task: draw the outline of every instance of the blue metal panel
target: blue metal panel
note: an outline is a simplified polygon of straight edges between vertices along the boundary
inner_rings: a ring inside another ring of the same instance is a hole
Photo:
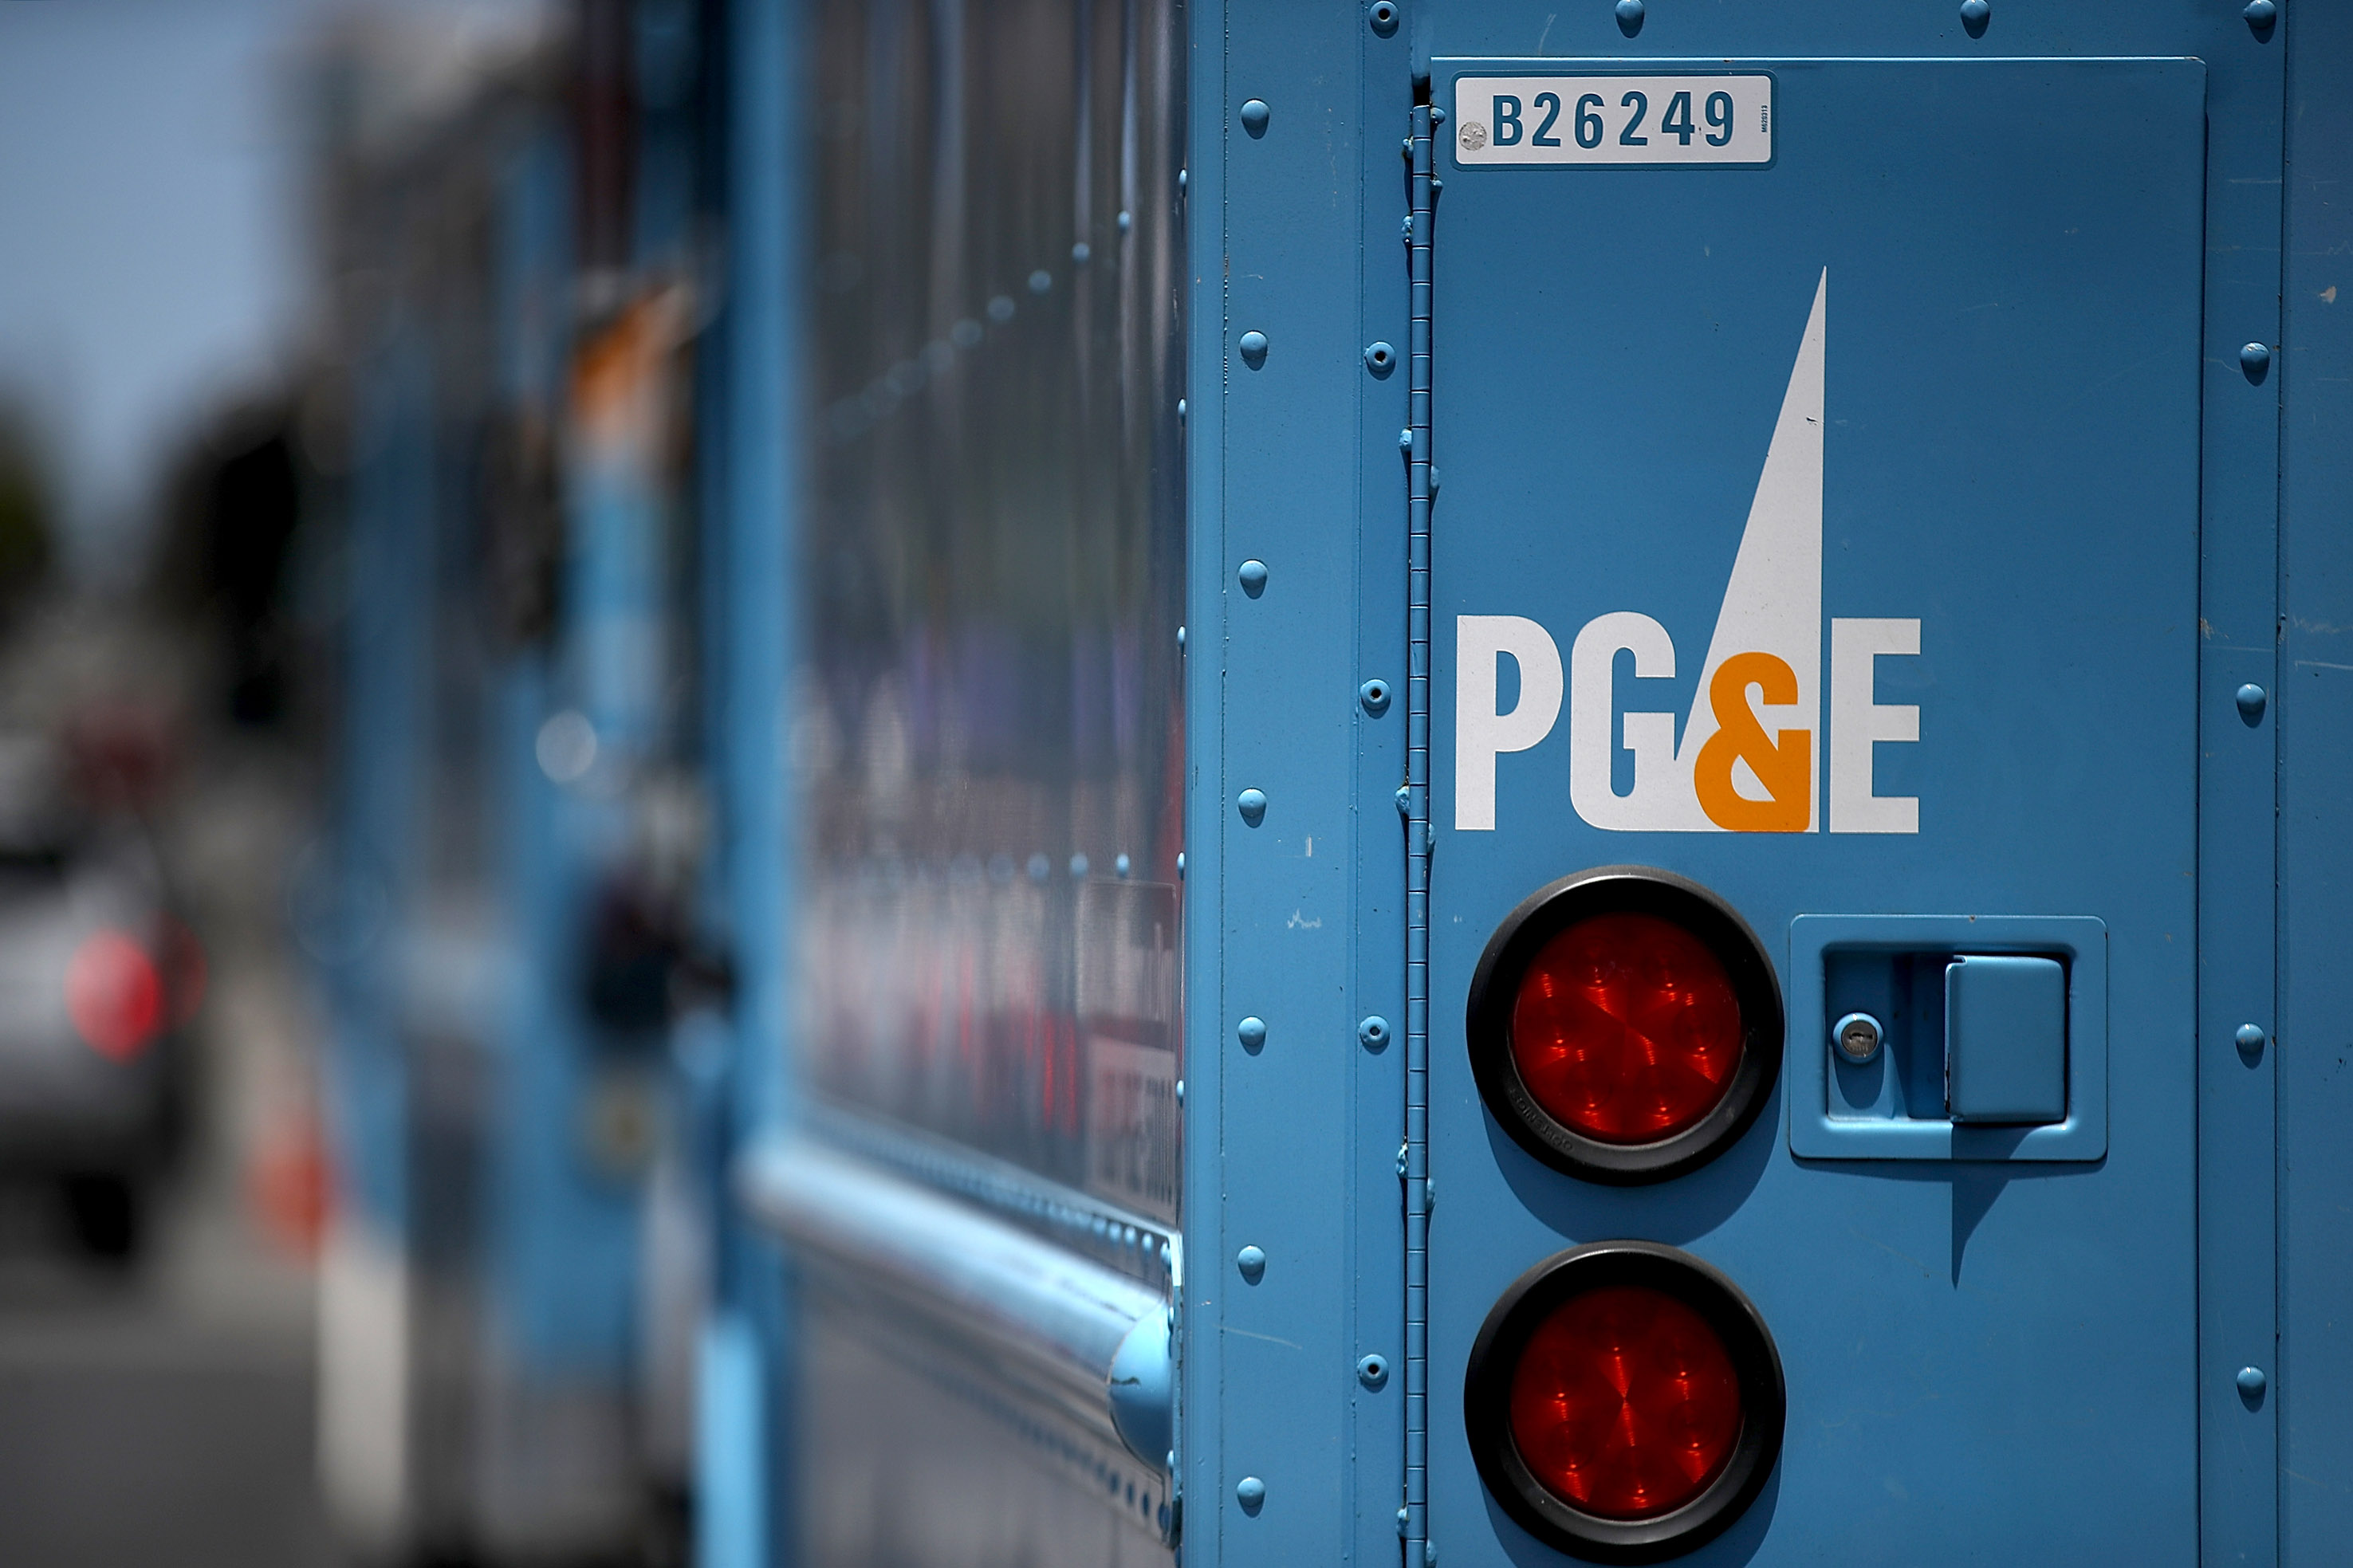
[[[387,334],[356,403],[363,457],[354,476],[349,594],[350,621],[337,889],[325,936],[335,1009],[334,1047],[326,1062],[326,1098],[343,1201],[387,1241],[402,1247],[407,1223],[406,1067],[399,1038],[396,924],[414,893],[415,844],[421,811],[426,627],[429,622],[434,451],[428,361],[411,327],[398,321]]]
[[[642,0],[634,7],[633,74],[639,118],[633,247],[639,263],[690,265],[696,216],[695,121],[698,57],[697,0]]]
[[[2344,1303],[2353,1299],[2353,1247],[2343,1194],[2353,1188],[2353,1076],[2345,1072],[2345,1018],[2353,1016],[2353,969],[2343,959],[2353,936],[2353,836],[2345,831],[2345,781],[2353,775],[2353,317],[2341,305],[2353,244],[2353,10],[2311,5],[2297,9],[2289,66],[2288,167],[2283,363],[2282,670],[2277,705],[2282,762],[2279,849],[2281,952],[2279,1040],[2252,1047],[2266,1056],[2276,1049],[2281,1148],[2281,1363],[2277,1378],[2282,1558],[2290,1563],[2321,1565],[2342,1558],[2353,1529],[2353,1335]]]
[[[1412,321],[1408,248],[1395,238],[1409,201],[1406,163],[1398,157],[1411,92],[1409,37],[1400,26],[1376,24],[1367,6],[1357,17],[1361,64],[1359,165],[1362,394],[1359,399],[1356,614],[1358,750],[1354,818],[1356,1006],[1360,1016],[1347,1184],[1355,1195],[1354,1333],[1344,1349],[1366,1372],[1349,1391],[1355,1412],[1352,1477],[1355,1561],[1385,1564],[1395,1552],[1406,1436],[1408,1331],[1398,1284],[1406,1271],[1396,1159],[1405,1138],[1408,1045],[1405,822],[1390,805],[1408,770],[1408,523],[1406,466],[1397,443],[1409,420]]]
[[[544,414],[558,405],[562,390],[562,352],[567,342],[571,163],[562,138],[544,131],[529,138],[503,167],[494,266],[495,295],[492,313],[498,359],[498,390],[504,401]]]
[[[1767,170],[1467,170],[1450,163],[1437,216],[1436,858],[1432,917],[1432,1173],[1446,1193],[1431,1227],[1431,1536],[1444,1561],[1543,1558],[1486,1500],[1463,1442],[1458,1397],[1472,1334],[1518,1271],[1570,1242],[1630,1236],[1675,1242],[1721,1267],[1757,1300],[1788,1367],[1790,1422],[1779,1471],[1747,1517],[1693,1562],[1876,1560],[1896,1541],[1910,1561],[2192,1560],[2197,1553],[2194,864],[2203,72],[2196,61],[1725,63],[1713,46],[1706,68],[1771,71],[1778,159]],[[1653,1188],[1597,1189],[1535,1163],[1484,1113],[1463,1058],[1461,1001],[1486,936],[1518,899],[1557,874],[1626,860],[1666,866],[1713,886],[1763,931],[1822,910],[2097,916],[2112,932],[2109,1156],[2097,1165],[1910,1167],[1791,1160],[1768,1119],[1710,1166]],[[1729,580],[1757,587],[1752,623],[1784,616],[1792,663],[1827,675],[1828,767],[1801,774],[1794,833],[1727,834],[1649,776],[1695,703]],[[1456,616],[1523,616],[1501,646],[1524,648],[1491,713],[1564,697],[1558,724],[1500,747],[1488,826],[1457,766]],[[1811,447],[1820,552],[1744,551],[1742,518],[1802,513]],[[1596,62],[1437,62],[1441,105],[1457,71],[1595,71]],[[1861,746],[1862,787],[1841,794],[1848,720],[1887,744]],[[1672,713],[1661,740],[1617,732],[1624,710]],[[1727,14],[1707,40],[1757,33],[1761,13]],[[1577,655],[1578,629],[1625,612],[1594,635],[1632,639]],[[1574,734],[1599,703],[1598,737],[1581,775]]]
[[[776,1124],[786,1115],[786,889],[794,883],[796,846],[782,737],[787,675],[798,647],[798,619],[790,565],[801,485],[796,433],[805,418],[793,367],[801,362],[798,289],[807,168],[793,148],[796,93],[803,89],[797,4],[732,5],[730,283],[724,324],[729,380],[725,407],[729,499],[725,546],[731,593],[721,607],[731,644],[724,679],[728,716],[723,744],[723,816],[744,988],[737,1005],[747,1065],[738,1098],[744,1128]]]
[[[2066,969],[2058,960],[2038,956],[1968,954],[1954,959],[1946,968],[1944,988],[1949,1105],[1954,1121],[2000,1123],[2057,1123],[2066,1117],[2068,1103],[2066,1069],[2070,1024]]]
[[[1351,1404],[1357,1392],[1354,1182],[1363,1170],[1355,1114],[1361,1008],[1355,994],[1359,685],[1374,673],[1357,664],[1357,508],[1367,367],[1358,299],[1333,280],[1357,277],[1364,128],[1354,62],[1371,39],[1355,8],[1207,7],[1196,13],[1190,208],[1195,283],[1192,401],[1189,898],[1187,1268],[1184,1324],[1186,1552],[1192,1562],[1323,1563],[1356,1547]],[[1251,559],[1268,568],[1262,592],[1246,592],[1237,574]],[[1263,1046],[1247,1048],[1236,1031],[1247,1016],[1264,1021]],[[1379,864],[1388,826],[1362,824]],[[1248,790],[1263,792],[1263,815],[1237,808]],[[1237,1266],[1249,1247],[1263,1252],[1263,1269]],[[1399,123],[1376,132],[1393,148]]]
[[[2251,1061],[2235,1046],[2241,1028],[2275,1026],[2276,719],[2257,713],[2252,723],[2239,695],[2251,683],[2268,694],[2278,687],[2278,382],[2242,364],[2243,345],[2279,342],[2282,116],[2285,30],[2245,31],[2243,24],[2212,43],[2207,153],[2200,603],[2199,926],[2200,1520],[2203,1562],[2265,1568],[2278,1561],[2277,1403],[2242,1395],[2237,1380],[2248,1365],[2276,1373],[2275,1062],[2268,1051]]]
[[[775,1505],[767,1460],[766,1358],[756,1326],[739,1311],[716,1313],[704,1331],[698,1355],[694,1562],[698,1568],[767,1568],[767,1528]]]
[[[596,450],[590,442],[575,441],[575,458],[568,465],[566,500],[573,552],[565,587],[570,692],[594,729],[599,748],[642,758],[655,747],[666,673],[659,626],[663,579],[659,518],[662,499],[638,454]],[[617,815],[608,807],[577,814],[596,852],[617,849]]]
[[[617,1398],[630,1373],[638,1324],[638,1191],[627,1175],[597,1170],[584,1149],[592,1092],[590,1021],[584,1016],[582,933],[596,868],[617,836],[620,809],[609,799],[589,801],[554,784],[535,753],[541,723],[565,701],[586,713],[600,742],[638,753],[654,733],[659,564],[652,545],[657,501],[643,472],[615,458],[610,442],[575,439],[564,498],[572,552],[565,563],[565,620],[554,658],[536,647],[511,653],[486,702],[492,763],[487,813],[496,827],[496,905],[520,960],[507,974],[486,1110],[485,1276],[491,1341],[529,1389],[570,1383]],[[503,204],[501,263],[507,271],[507,380],[547,417],[562,407],[570,332],[571,250],[563,235],[569,161],[543,141],[512,165]]]
[[[2274,1335],[2274,1064],[2268,1052],[2240,1060],[2234,1043],[2243,1029],[2263,1032],[2259,1017],[2272,996],[2273,876],[2269,731],[2233,733],[2236,689],[2274,673],[2275,458],[2278,426],[2274,401],[2238,364],[2242,344],[2277,341],[2283,71],[2295,29],[2271,5],[2155,6],[2122,0],[1981,12],[1972,31],[1957,7],[1849,7],[1811,18],[1731,3],[1655,8],[1623,26],[1607,7],[1561,13],[1546,0],[1433,0],[1411,17],[1418,61],[1438,52],[1509,52],[1630,58],[1726,57],[1815,47],[1842,54],[1947,57],[2186,55],[2204,59],[2211,76],[2208,144],[2207,425],[2204,436],[2201,608],[2210,628],[2200,675],[2206,760],[2200,770],[2200,1065],[2201,1513],[2205,1547],[2216,1560],[2270,1562],[2277,1511],[2271,1405],[2239,1396],[2235,1373]],[[2311,71],[2304,112],[2322,110],[2336,79],[2326,63]]]
[[[2275,73],[2283,27],[2263,37],[2249,29],[2239,5],[2151,5],[2144,0],[2075,0],[2064,5],[2000,6],[1989,27],[1973,37],[1957,5],[1761,7],[1733,0],[1702,0],[1678,5],[1649,5],[1630,36],[1609,5],[1563,10],[1556,0],[1425,0],[1405,8],[1418,70],[1428,70],[1433,55],[1637,60],[1758,58],[1811,54],[1824,57],[1976,59],[2195,55],[2215,71]]]
[[[787,889],[795,883],[795,840],[781,736],[787,676],[799,635],[790,564],[799,490],[797,290],[802,279],[797,229],[807,201],[805,161],[795,154],[796,101],[805,89],[797,3],[728,5],[727,144],[729,264],[727,300],[720,328],[727,377],[723,407],[726,499],[722,546],[729,592],[713,605],[728,642],[719,678],[725,716],[717,739],[719,824],[739,983],[733,1100],[736,1137],[782,1124],[788,1112]],[[697,1562],[706,1568],[753,1568],[788,1561],[797,1517],[785,1407],[794,1388],[795,1302],[773,1258],[760,1256],[740,1219],[723,1249],[718,1285],[720,1322],[743,1327],[704,1394],[714,1403],[697,1447],[699,1480],[715,1501],[736,1498],[746,1480],[757,1489],[756,1504],[698,1513]]]
[[[569,805],[537,765],[533,742],[548,704],[547,681],[527,666],[501,684],[494,709],[502,836],[500,891],[521,952],[502,1024],[491,1110],[491,1244],[483,1266],[491,1290],[497,1334],[532,1374],[586,1375],[617,1392],[627,1374],[634,1342],[638,1234],[635,1188],[593,1170],[584,1151],[586,1027],[578,1005],[580,909],[585,900]]]

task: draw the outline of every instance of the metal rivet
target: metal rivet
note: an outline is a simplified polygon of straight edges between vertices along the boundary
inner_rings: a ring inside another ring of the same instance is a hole
[[[2262,1369],[2250,1365],[2240,1369],[2234,1379],[2235,1385],[2242,1399],[2251,1408],[2261,1402],[2267,1388],[2267,1376]]]
[[[2235,1045],[2242,1055],[2252,1066],[2260,1056],[2267,1041],[2266,1032],[2261,1027],[2251,1023],[2240,1025],[2235,1033]]]
[[[1070,876],[1074,879],[1083,880],[1087,876],[1091,868],[1090,858],[1083,853],[1075,853],[1070,858],[1069,866]]]
[[[1049,858],[1041,852],[1035,852],[1028,859],[1025,867],[1029,879],[1034,883],[1043,884],[1050,877],[1051,866]]]
[[[1114,859],[1114,874],[1120,879],[1124,879],[1131,876],[1131,863],[1129,856],[1122,852]]]
[[[1384,1385],[1388,1378],[1388,1367],[1385,1358],[1377,1354],[1367,1354],[1360,1359],[1356,1367],[1357,1378],[1368,1388],[1377,1389]]]
[[[1246,1514],[1255,1516],[1262,1508],[1267,1489],[1262,1480],[1252,1476],[1244,1478],[1236,1485],[1235,1493],[1238,1503]]]
[[[1180,880],[1185,879],[1187,868],[1187,858],[1184,852],[1180,851],[1176,858],[1175,867],[1176,872]]]
[[[1266,1256],[1262,1249],[1253,1244],[1240,1248],[1236,1257],[1236,1267],[1246,1281],[1255,1285],[1261,1279],[1266,1266]]]
[[[1186,626],[1180,626],[1176,632],[1176,644],[1181,653],[1187,648],[1188,640],[1188,632]]]
[[[1120,232],[1124,233],[1129,232],[1132,226],[1132,214],[1126,210],[1122,210],[1117,214],[1116,226]]]
[[[1074,263],[1083,265],[1091,259],[1091,247],[1084,240],[1073,244],[1071,250],[1071,258]]]
[[[1253,330],[1241,334],[1238,346],[1241,356],[1250,368],[1256,370],[1263,364],[1269,350],[1269,340],[1263,332]]]
[[[1016,312],[1016,302],[1008,296],[999,295],[994,297],[988,301],[985,312],[992,321],[1001,325],[1011,321]]]
[[[2234,702],[2244,722],[2251,727],[2260,723],[2267,706],[2267,693],[2262,686],[2251,682],[2239,687],[2234,694]]]
[[[1188,404],[1187,400],[1181,398],[1177,401],[1176,411],[1177,419],[1180,425],[1186,423],[1188,417]]]
[[[1237,797],[1237,807],[1245,823],[1254,827],[1261,823],[1267,805],[1267,796],[1259,789],[1253,787],[1243,790]]]
[[[1432,105],[1429,111],[1432,125],[1443,124],[1447,118],[1447,111],[1441,107]]]
[[[2243,373],[2250,382],[2260,384],[2266,377],[2273,355],[2270,347],[2259,342],[2249,342],[2239,352],[2239,360]]]
[[[1393,370],[1397,361],[1396,351],[1387,341],[1376,341],[1364,350],[1364,360],[1368,369],[1377,377],[1387,377]]]
[[[1645,17],[1645,0],[1617,0],[1614,14],[1621,33],[1630,39],[1640,32]]]
[[[1973,38],[1981,37],[1989,25],[1990,8],[1989,0],[1965,0],[1958,12],[1966,32]]]
[[[1042,296],[1050,291],[1052,285],[1051,272],[1040,268],[1030,274],[1028,280],[1028,287],[1032,293]]]
[[[1253,558],[1244,562],[1238,570],[1237,579],[1246,595],[1254,599],[1261,595],[1268,583],[1269,570],[1264,563]]]
[[[1360,1022],[1357,1030],[1360,1042],[1366,1049],[1377,1053],[1385,1048],[1390,1037],[1390,1028],[1387,1020],[1379,1016],[1368,1016]]]
[[[1263,136],[1271,118],[1271,110],[1263,100],[1254,98],[1245,102],[1240,110],[1240,120],[1246,132],[1254,139]]]
[[[2242,12],[2242,16],[2251,28],[2260,36],[2268,34],[2277,19],[2277,9],[2274,0],[2249,0]]]
[[[1386,712],[1391,701],[1391,689],[1385,680],[1375,679],[1364,682],[1359,690],[1360,702],[1368,713],[1377,717]]]
[[[1176,176],[1176,183],[1178,190],[1182,192],[1187,189],[1188,183],[1188,169],[1180,168]]]
[[[1852,1013],[1840,1018],[1831,1029],[1832,1043],[1845,1058],[1856,1064],[1867,1063],[1878,1054],[1883,1040],[1883,1030],[1876,1019],[1864,1013]]]
[[[1377,0],[1368,10],[1368,22],[1373,31],[1379,37],[1391,37],[1398,29],[1399,14],[1398,6],[1389,0]]]
[[[1245,1051],[1254,1055],[1262,1050],[1267,1037],[1267,1026],[1262,1019],[1252,1016],[1244,1017],[1237,1026],[1236,1036]]]

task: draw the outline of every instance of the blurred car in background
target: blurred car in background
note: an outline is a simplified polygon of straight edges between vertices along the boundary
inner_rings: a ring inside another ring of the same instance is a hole
[[[51,1189],[79,1247],[96,1259],[127,1263],[141,1248],[149,1195],[179,1152],[190,1118],[194,1077],[184,1029],[202,986],[202,962],[195,939],[174,916],[157,858],[135,815],[91,810],[92,803],[116,793],[89,776],[93,763],[112,773],[119,746],[61,745],[42,734],[0,733],[0,1182]]]

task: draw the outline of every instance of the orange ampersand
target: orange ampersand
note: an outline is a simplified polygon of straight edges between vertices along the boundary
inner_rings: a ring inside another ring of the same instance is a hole
[[[1717,826],[1736,832],[1803,832],[1810,819],[1811,731],[1784,729],[1769,740],[1748,700],[1748,688],[1757,687],[1763,705],[1794,704],[1799,695],[1797,679],[1788,663],[1768,652],[1746,652],[1725,658],[1710,682],[1709,697],[1719,728],[1703,745],[1694,764],[1694,786],[1702,809]],[[1732,773],[1735,761],[1744,759],[1771,796],[1762,801],[1746,798],[1733,788]]]

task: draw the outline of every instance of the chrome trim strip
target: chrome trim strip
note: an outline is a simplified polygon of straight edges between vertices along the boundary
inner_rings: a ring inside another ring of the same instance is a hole
[[[951,1194],[1050,1242],[1084,1256],[1167,1296],[1181,1275],[1181,1236],[1174,1226],[936,1134],[859,1110],[812,1099],[803,1117],[805,1130],[827,1144],[875,1163],[927,1188]]]
[[[880,1166],[804,1135],[784,1134],[749,1148],[738,1171],[738,1192],[748,1212],[790,1244],[879,1284],[957,1331],[1008,1348],[1071,1385],[1091,1391],[1103,1419],[1134,1448],[1155,1436],[1155,1422],[1138,1418],[1137,1364],[1166,1354],[1166,1300],[1137,1281]],[[1166,1448],[1136,1456],[1155,1467],[1166,1462]]]

